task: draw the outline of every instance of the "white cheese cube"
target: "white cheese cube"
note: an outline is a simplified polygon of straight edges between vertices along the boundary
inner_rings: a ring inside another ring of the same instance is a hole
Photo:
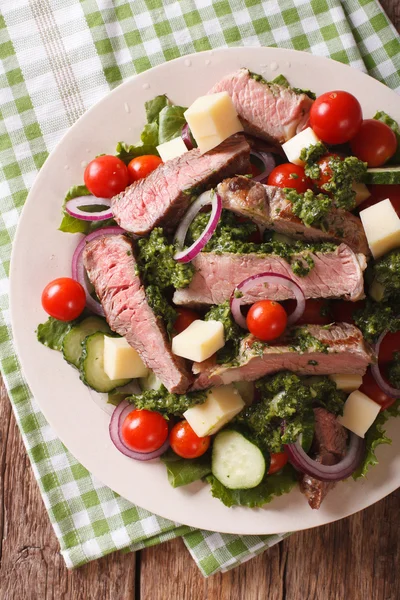
[[[207,359],[224,346],[225,342],[224,337],[224,328],[220,321],[209,320],[209,321],[196,320],[189,325],[184,331],[174,337],[172,341],[172,352],[177,355],[196,362],[201,362]]]
[[[300,155],[303,149],[316,144],[320,141],[314,132],[311,127],[308,127],[283,144],[282,143],[282,147],[287,157],[289,162],[302,166],[305,162],[300,159]]]
[[[195,432],[197,436],[204,437],[215,433],[236,416],[243,408],[245,404],[236,388],[232,385],[228,385],[208,390],[206,401],[202,404],[189,408],[183,415]]]
[[[110,379],[123,379],[143,377],[147,375],[148,370],[135,349],[129,345],[125,338],[115,338],[104,335],[104,371]]]
[[[368,188],[364,183],[357,182],[353,182],[352,186],[353,192],[354,190],[356,194],[355,197],[356,206],[357,206],[359,205],[372,195]]]
[[[380,202],[361,211],[360,216],[371,252],[375,259],[380,257],[394,248],[400,246],[400,220],[392,204],[388,198]]]
[[[178,137],[157,146],[157,150],[163,162],[170,160],[182,155],[188,151],[186,145],[181,137]]]
[[[238,117],[231,98],[228,93],[224,91],[219,93],[211,94],[197,98],[184,114],[186,120],[202,154],[222,143],[225,139],[238,132],[244,129]]]
[[[362,376],[355,374],[332,374],[334,375],[329,375],[330,379],[334,381],[336,385],[337,389],[339,389],[349,393],[353,391],[358,389],[362,384]]]
[[[366,433],[373,423],[380,412],[380,405],[358,390],[356,390],[350,394],[345,403],[343,415],[338,417],[338,421],[345,427],[360,437],[364,437]]]

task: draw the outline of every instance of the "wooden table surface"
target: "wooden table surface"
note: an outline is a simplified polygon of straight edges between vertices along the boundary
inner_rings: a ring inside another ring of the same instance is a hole
[[[295,534],[263,554],[230,572],[204,579],[180,539],[133,554],[116,553],[71,572],[67,570],[59,551],[59,546],[46,512],[4,388],[0,387],[0,600],[266,600],[382,600],[400,600],[400,578],[397,571],[400,560],[400,489],[373,506],[353,516],[333,524]],[[396,28],[400,28],[400,0],[380,0]]]

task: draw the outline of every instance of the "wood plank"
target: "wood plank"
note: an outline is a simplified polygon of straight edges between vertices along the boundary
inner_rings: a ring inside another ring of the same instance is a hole
[[[0,600],[46,600],[62,598],[66,600],[134,600],[135,574],[135,558],[133,554],[124,555],[116,553],[74,571],[68,571],[59,550],[59,546],[45,509],[4,387],[2,384],[0,390]]]

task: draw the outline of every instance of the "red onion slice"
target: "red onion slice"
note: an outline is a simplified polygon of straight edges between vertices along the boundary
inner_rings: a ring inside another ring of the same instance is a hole
[[[114,227],[110,227],[99,229],[83,238],[79,243],[73,255],[71,268],[72,270],[72,278],[79,282],[84,288],[86,296],[86,304],[87,308],[97,315],[104,316],[104,312],[101,304],[92,297],[88,288],[85,273],[86,273],[83,261],[83,251],[87,243],[98,237],[106,235],[114,235],[126,232],[121,228],[116,226]]]
[[[80,196],[68,201],[65,206],[65,211],[71,216],[80,220],[93,221],[99,221],[109,219],[113,217],[113,214],[111,210],[111,200],[104,198],[98,198],[92,195],[88,195],[86,196]],[[83,210],[79,207],[86,206],[96,206],[98,205],[104,205],[104,209],[93,212]]]
[[[222,210],[222,200],[219,194],[212,190],[209,190],[200,195],[190,207],[184,216],[175,234],[174,241],[179,248],[183,248],[188,229],[202,207],[211,204],[212,208],[207,225],[200,237],[188,248],[179,251],[174,255],[174,259],[178,262],[186,263],[191,261],[198,255],[214,233],[220,218]]]
[[[262,173],[252,178],[253,181],[259,181],[261,182],[267,178],[271,172],[275,167],[276,163],[274,158],[272,154],[267,152],[251,150],[250,154],[257,158],[263,163],[264,169]]]
[[[231,296],[230,303],[231,312],[237,324],[244,329],[247,329],[246,320],[241,311],[242,299],[243,295],[255,286],[259,284],[269,284],[280,285],[292,291],[297,302],[296,308],[292,314],[288,317],[287,324],[289,326],[293,325],[303,314],[305,307],[305,296],[300,286],[294,281],[287,276],[272,272],[267,272],[251,276],[237,285]],[[268,297],[268,288],[266,288],[266,297]]]
[[[392,387],[383,377],[380,370],[379,365],[379,352],[381,344],[388,332],[386,331],[381,334],[375,346],[375,351],[377,358],[377,362],[371,365],[371,372],[377,384],[382,390],[388,396],[395,399],[400,398],[400,389]]]
[[[301,446],[299,439],[293,444],[283,446],[289,457],[289,462],[299,471],[324,482],[336,482],[347,478],[354,472],[359,465],[364,455],[365,444],[362,438],[351,432],[350,435],[350,441],[346,456],[338,463],[334,465],[324,465],[314,460],[308,456]]]
[[[116,407],[112,415],[109,427],[110,438],[117,449],[123,454],[128,457],[136,460],[145,461],[151,460],[160,456],[169,448],[169,436],[162,446],[153,452],[145,453],[137,452],[132,450],[125,445],[121,433],[121,428],[124,421],[128,414],[134,410],[135,410],[135,406],[126,400],[124,400]]]
[[[193,149],[194,147],[192,136],[188,123],[187,123],[183,126],[181,136],[186,146],[189,151]]]

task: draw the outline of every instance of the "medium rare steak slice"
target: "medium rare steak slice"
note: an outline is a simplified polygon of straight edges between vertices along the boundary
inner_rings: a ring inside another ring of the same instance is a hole
[[[363,283],[363,270],[367,267],[364,254],[355,254],[346,244],[341,244],[335,251],[311,253],[307,252],[293,256],[294,260],[306,255],[312,258],[314,266],[306,277],[299,277],[294,274],[289,263],[284,259],[276,255],[248,254],[200,252],[192,262],[195,269],[195,274],[189,286],[176,291],[173,299],[175,304],[184,305],[221,304],[229,299],[236,286],[247,277],[265,272],[273,272],[288,276],[299,284],[307,298],[344,298],[348,300],[355,301],[364,297]],[[294,297],[293,293],[285,287],[277,285],[269,285],[267,289],[261,284],[255,287],[242,298],[243,304],[251,304],[265,298],[279,301]]]
[[[130,345],[136,349],[146,366],[153,370],[169,391],[184,394],[193,378],[188,371],[184,359],[173,355],[163,322],[154,313],[147,302],[144,288],[137,273],[132,243],[128,238],[122,235],[100,237],[88,243],[84,251],[84,262],[90,280],[103,307],[107,321],[113,331],[126,338]]]
[[[313,102],[306,94],[296,92],[292,89],[276,84],[260,81],[260,76],[254,75],[247,68],[243,68],[227,76],[213,86],[209,93],[214,93],[226,91],[231,97],[237,113],[244,127],[245,131],[272,142],[282,144],[304,129],[308,122],[309,113]]]
[[[197,377],[191,389],[197,390],[231,383],[235,381],[244,380],[252,381],[273,373],[283,370],[287,370],[303,375],[324,375],[338,373],[349,373],[364,374],[368,366],[375,358],[372,351],[366,344],[360,331],[352,325],[341,323],[325,327],[314,325],[292,328],[287,338],[281,339],[276,345],[268,345],[261,342],[250,334],[241,340],[238,355],[233,364],[216,364],[215,359],[209,359],[201,363],[194,363],[192,369]],[[301,338],[308,341],[305,345],[301,344]]]
[[[332,241],[338,243],[346,243],[353,251],[369,255],[369,250],[363,227],[359,218],[348,211],[332,208],[325,221],[327,229],[323,230],[315,226],[308,227],[292,212],[292,203],[286,198],[284,190],[280,188],[261,184],[245,177],[235,177],[221,182],[218,186],[218,193],[222,196],[223,207],[243,216],[250,218],[261,225],[295,238],[319,241]]]
[[[245,174],[250,172],[250,148],[243,135],[233,135],[214,149],[202,155],[198,149],[194,149],[180,156],[161,165],[146,178],[138,180],[112,199],[112,210],[116,221],[126,231],[139,235],[149,233],[157,224],[172,230],[186,211],[194,196],[198,195],[203,191],[211,188],[225,178],[237,174]]]
[[[315,430],[313,444],[311,450],[311,454],[315,460],[324,465],[333,465],[338,463],[346,455],[347,432],[345,428],[339,423],[334,415],[325,410],[324,408],[319,407],[314,409],[315,423]],[[323,482],[303,473],[300,479],[300,488],[307,498],[310,506],[314,509],[318,509],[329,491],[335,486],[335,482]]]

